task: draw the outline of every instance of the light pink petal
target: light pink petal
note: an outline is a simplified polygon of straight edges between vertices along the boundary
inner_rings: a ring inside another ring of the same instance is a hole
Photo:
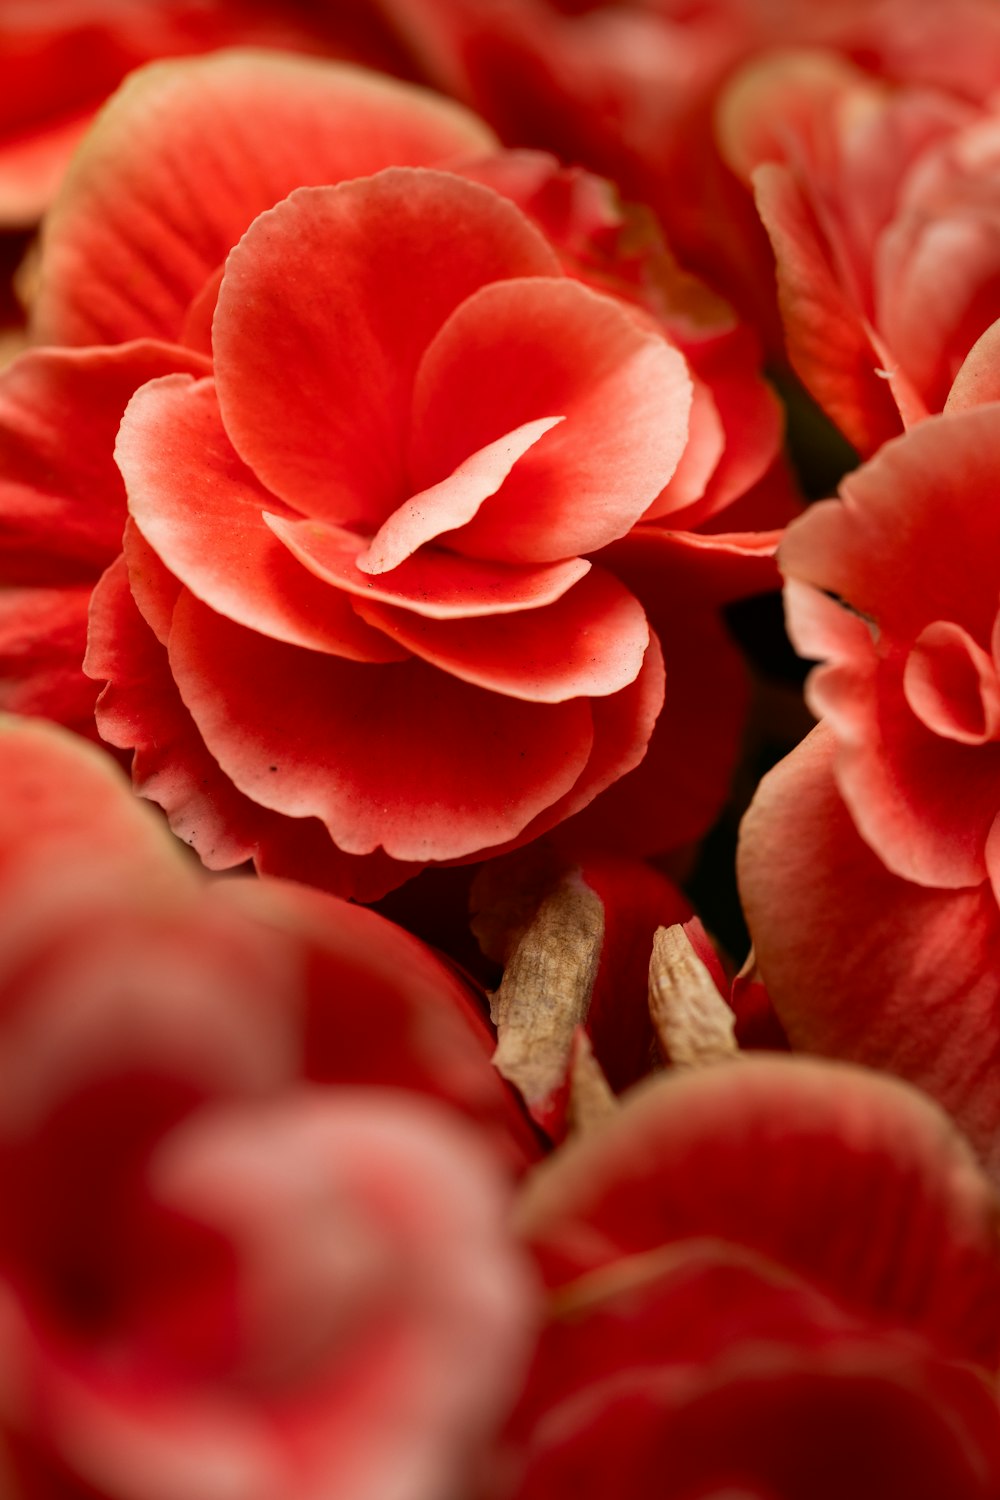
[[[541,608],[560,598],[588,572],[590,563],[578,558],[547,565],[524,567],[458,557],[441,549],[427,549],[399,564],[390,575],[370,575],[359,569],[357,560],[367,545],[356,533],[320,522],[291,520],[286,517],[267,514],[264,519],[276,536],[314,575],[366,600],[394,605],[434,621],[517,613]]]
[[[959,368],[944,405],[944,411],[957,411],[1000,400],[1000,320],[991,324],[972,346]]]
[[[221,426],[213,381],[177,376],[151,382],[136,393],[123,419],[115,452],[128,495],[131,518],[161,561],[198,598],[237,623],[281,641],[358,660],[379,661],[399,660],[406,655],[360,621],[344,592],[323,583],[293,559],[265,523],[262,515],[279,503],[238,459]]]
[[[426,543],[470,521],[486,499],[500,488],[519,459],[548,431],[564,418],[556,416],[540,418],[526,423],[499,438],[460,463],[451,475],[408,499],[383,524],[365,552],[359,556],[358,565],[365,573],[376,575],[392,570]]]
[[[513,1398],[529,1344],[534,1298],[529,1268],[507,1225],[507,1190],[493,1158],[455,1116],[435,1104],[393,1091],[345,1088],[262,1104],[202,1111],[164,1141],[150,1168],[156,1197],[217,1231],[238,1249],[249,1348],[247,1363],[253,1416],[279,1484],[292,1493],[431,1500],[464,1487],[470,1466]],[[294,1383],[306,1397],[289,1403],[282,1388]]]
[[[268,487],[299,511],[337,523],[360,522],[374,530],[413,492],[447,477],[451,469],[427,477],[406,475],[405,458],[413,378],[425,348],[449,314],[472,292],[498,278],[559,274],[553,250],[517,208],[489,190],[446,173],[400,169],[334,187],[301,189],[255,222],[227,261],[213,327],[216,377],[224,425],[238,452]],[[509,422],[479,442],[474,435],[455,460],[460,461],[520,423]],[[561,415],[559,406],[529,416]]]
[[[256,216],[302,185],[332,183],[398,164],[434,164],[491,147],[492,136],[475,118],[441,98],[370,73],[330,63],[251,51],[234,51],[183,63],[160,63],[133,75],[102,114],[75,161],[47,224],[35,326],[39,341],[78,344],[117,342],[143,336],[178,338],[188,306]]]
[[[650,635],[642,605],[611,575],[597,568],[546,608],[516,614],[457,621],[435,621],[408,611],[379,604],[358,603],[359,613],[407,650],[458,678],[518,698],[539,702],[558,702],[578,696],[605,696],[619,692],[638,676]]]
[[[1000,684],[993,658],[960,627],[951,622],[934,622],[921,633],[909,654],[904,668],[903,687],[907,702],[923,723],[937,735],[968,744],[981,744],[1000,736]]]
[[[555,704],[524,703],[470,686],[419,662],[366,666],[280,644],[235,626],[185,594],[178,602],[170,639],[171,667],[182,696],[210,750],[239,789],[258,804],[293,817],[320,817],[345,853],[368,854],[380,846],[397,860],[456,859],[512,837],[571,788],[586,764],[594,734],[586,700]]]
[[[777,164],[764,164],[752,174],[758,209],[771,240],[777,263],[779,299],[790,361],[810,392],[861,454],[870,453],[902,430],[902,420],[886,380],[877,373],[883,364],[869,337],[862,313],[839,283],[829,262],[829,249],[807,199],[788,168]]]
[[[206,362],[179,349],[149,341],[140,341],[117,348],[30,351],[21,356],[0,375],[0,544],[4,582],[46,583],[94,581],[118,551],[125,514],[124,491],[112,458],[115,435],[126,405],[135,388],[150,379],[177,370],[205,373]]]
[[[917,886],[892,875],[859,836],[834,782],[834,741],[829,729],[822,725],[763,781],[742,827],[739,860],[740,887],[762,978],[793,1046],[898,1074],[934,1097],[951,1113],[998,1179],[1000,1175],[1000,915],[989,885],[954,891]]]
[[[670,344],[642,327],[620,304],[574,281],[537,277],[486,286],[459,306],[430,345],[418,373],[414,397],[411,458],[413,476],[426,484],[443,479],[467,454],[526,422],[554,412],[567,417],[523,456],[498,492],[450,540],[451,547],[473,556],[517,562],[547,562],[594,550],[626,532],[651,504],[675,470],[687,440],[692,388],[684,359]]]

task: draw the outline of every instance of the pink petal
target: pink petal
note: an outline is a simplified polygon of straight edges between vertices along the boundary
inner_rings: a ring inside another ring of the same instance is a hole
[[[570,789],[586,764],[593,736],[589,707],[583,699],[560,704],[530,704],[482,691],[417,662],[370,667],[280,644],[233,625],[185,594],[178,602],[170,639],[171,667],[182,696],[210,750],[239,789],[257,803],[293,817],[319,816],[344,852],[368,855],[380,845],[394,858],[406,860],[454,859],[511,838]]]
[[[471,115],[435,96],[363,71],[310,59],[234,51],[182,63],[160,63],[133,75],[102,114],[75,161],[48,221],[42,277],[34,316],[39,341],[76,344],[119,342],[146,335],[177,339],[189,304],[257,215],[300,186],[330,183],[375,172],[389,165],[434,163],[491,147],[492,135]]]
[[[129,498],[130,514],[147,542],[170,571],[202,601],[232,620],[277,640],[358,660],[383,661],[403,659],[406,652],[393,649],[384,636],[366,628],[341,590],[323,584],[294,560],[265,523],[262,515],[279,503],[238,459],[221,426],[213,381],[177,376],[151,382],[136,393],[125,414],[115,452]]]
[[[579,696],[604,696],[617,693],[637,677],[649,639],[649,629],[642,606],[612,575],[595,568],[578,583],[546,608],[517,614],[458,621],[439,621],[377,603],[358,603],[358,613],[408,650],[459,679],[524,700],[552,703]]]
[[[934,1097],[951,1113],[996,1176],[1000,1175],[1000,919],[995,898],[988,885],[957,891],[919,887],[891,874],[858,835],[834,782],[834,740],[827,726],[821,726],[762,782],[742,829],[739,862],[740,887],[762,977],[792,1045],[899,1074]]]
[[[523,567],[464,558],[439,549],[427,549],[399,564],[390,575],[370,575],[360,570],[357,561],[367,544],[354,532],[316,521],[294,521],[282,516],[267,514],[264,521],[287,548],[316,576],[366,600],[397,606],[434,621],[510,614],[538,609],[560,598],[589,571],[590,563],[578,558],[543,566]]]
[[[829,252],[812,209],[789,169],[779,164],[764,164],[752,174],[758,210],[770,236],[777,263],[779,298],[790,360],[809,391],[860,452],[867,455],[902,430],[902,419],[885,380],[876,373],[883,364],[869,337],[862,314],[838,282],[829,263]]]
[[[457,305],[483,285],[499,278],[559,274],[554,252],[517,208],[489,190],[441,172],[398,169],[334,187],[302,189],[255,222],[227,261],[213,329],[217,386],[224,425],[237,450],[265,485],[298,510],[335,523],[361,522],[374,531],[425,479],[409,482],[404,462],[413,377],[427,344]],[[471,440],[457,457],[464,460],[485,443]],[[518,423],[510,423],[486,437],[490,442]],[[531,417],[561,414],[552,405]],[[448,477],[440,471],[429,482]]]
[[[93,581],[118,551],[125,514],[124,492],[112,456],[115,437],[126,404],[137,385],[173,370],[205,372],[205,362],[176,348],[142,340],[113,349],[27,351],[0,375],[0,544],[5,582],[37,583]]]
[[[522,457],[497,494],[484,502],[473,519],[450,538],[450,546],[472,556],[518,562],[548,562],[593,550],[624,534],[651,504],[675,470],[688,436],[692,386],[681,354],[641,326],[622,305],[576,282],[537,277],[485,286],[458,307],[428,347],[418,373],[414,397],[411,460],[413,475],[425,484],[443,479],[466,455],[525,422],[553,412],[567,417]]]
[[[986,329],[972,346],[959,368],[944,405],[944,411],[956,411],[1000,400],[1000,321],[996,321]]]
[[[189,870],[160,821],[129,795],[127,781],[110,755],[50,724],[10,718],[0,723],[0,756],[4,793],[0,808],[0,892],[9,915],[18,896],[24,897],[37,877],[49,898],[68,903],[94,889],[92,882],[102,879],[112,881],[125,872],[184,884]]]

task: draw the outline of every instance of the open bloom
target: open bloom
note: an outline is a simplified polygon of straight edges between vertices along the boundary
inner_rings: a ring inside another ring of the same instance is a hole
[[[762,977],[793,1045],[892,1069],[945,1103],[995,1172],[1000,1161],[1000,1036],[997,1007],[1000,966],[1000,782],[1000,679],[996,488],[1000,478],[1000,407],[991,404],[932,417],[893,441],[842,483],[840,499],[820,503],[790,529],[783,556],[789,629],[800,653],[818,663],[807,681],[807,697],[823,723],[764,781],[744,822],[739,863],[741,890]]]
[[[723,140],[731,164],[751,183],[775,252],[780,302],[789,357],[807,387],[863,455],[931,413],[996,399],[1000,267],[996,231],[1000,200],[1000,125],[994,101],[982,102],[972,87],[951,92],[913,85],[896,88],[827,53],[789,53],[753,65],[731,86],[721,110]],[[966,34],[989,55],[991,32],[976,24]],[[968,85],[978,74],[970,59]]]
[[[762,1494],[782,1500],[834,1500],[846,1493],[875,1500],[889,1493],[988,1500],[1000,1479],[1000,1416],[989,1384],[1000,1350],[995,1199],[966,1146],[941,1113],[913,1090],[855,1069],[803,1060],[756,1058],[644,1084],[624,1099],[620,1112],[556,1153],[529,1178],[517,1217],[550,1287],[550,1315],[528,1385],[508,1432],[494,1493],[532,1500],[617,1495],[630,1499]]]
[[[659,788],[650,849],[698,836],[723,797],[743,701],[740,666],[716,613],[719,600],[766,585],[776,533],[726,535],[726,517],[773,469],[781,424],[751,350],[733,327],[673,335],[685,314],[641,282],[655,255],[617,265],[619,230],[606,187],[543,158],[498,155],[484,126],[445,101],[344,67],[237,54],[137,74],[107,110],[80,154],[46,227],[33,329],[51,347],[23,356],[0,388],[0,521],[14,589],[0,598],[0,646],[8,706],[86,725],[96,691],[79,672],[90,613],[86,671],[105,686],[97,716],[102,736],[134,754],[133,778],[215,869],[246,861],[368,898],[429,863],[466,860],[522,843],[580,813],[648,757],[652,771],[604,827],[642,828],[650,778]],[[196,195],[186,189],[187,164],[205,139],[213,142]],[[664,655],[672,678],[664,717]]]
[[[6,721],[0,733],[0,764],[7,796],[0,814],[0,1046],[6,1082],[0,1116],[0,1305],[5,1365],[0,1420],[4,1473],[19,1494],[84,1493],[116,1500],[337,1495],[365,1500],[434,1500],[457,1484],[513,1396],[530,1320],[530,1282],[503,1222],[507,1195],[497,1150],[519,1149],[464,986],[417,941],[372,913],[298,887],[240,879],[209,884],[155,817],[131,795],[110,758],[51,727]]]

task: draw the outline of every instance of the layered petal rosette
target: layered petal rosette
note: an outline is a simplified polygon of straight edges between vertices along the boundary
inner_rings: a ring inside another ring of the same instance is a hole
[[[525,842],[626,786],[579,834],[653,851],[699,837],[724,798],[746,695],[740,661],[717,613],[720,602],[770,585],[774,542],[794,504],[779,458],[780,414],[757,370],[753,342],[646,237],[640,252],[606,185],[530,154],[498,154],[488,130],[453,104],[348,68],[241,53],[148,69],[126,84],[91,133],[46,224],[32,328],[49,347],[23,356],[0,388],[0,526],[18,588],[0,600],[0,657],[7,705],[85,725],[92,700],[80,671],[89,604],[88,673],[103,687],[97,725],[108,742],[133,753],[133,779],[215,869],[247,860],[368,898],[429,863],[464,861]],[[196,187],[184,175],[207,139],[213,143]],[[653,787],[658,811],[642,827]]]
[[[0,1117],[0,1321],[4,1330],[0,1444],[5,1492],[19,1496],[82,1495],[118,1500],[344,1496],[356,1500],[435,1500],[466,1485],[480,1449],[514,1398],[532,1324],[532,1280],[507,1228],[507,1164],[521,1154],[468,990],[423,944],[373,913],[297,886],[246,879],[209,882],[127,785],[107,756],[51,726],[6,721],[0,731],[0,764],[7,796],[0,812],[0,1048],[5,1080]]]
[[[335,187],[302,190],[256,220],[226,263],[212,329],[213,377],[174,376],[145,385],[130,402],[116,446],[135,540],[95,594],[87,670],[111,684],[97,718],[106,739],[129,744],[118,687],[132,636],[122,616],[136,606],[165,649],[169,673],[203,743],[238,793],[268,813],[319,820],[343,854],[419,864],[465,857],[530,836],[575,811],[640,759],[663,697],[663,668],[641,604],[619,582],[585,557],[627,532],[663,490],[684,448],[691,387],[682,357],[622,306],[563,275],[554,253],[530,222],[498,194],[449,174],[399,169]]]

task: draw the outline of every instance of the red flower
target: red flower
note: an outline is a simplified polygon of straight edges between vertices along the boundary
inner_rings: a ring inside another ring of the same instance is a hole
[[[1000,1349],[995,1200],[961,1139],[919,1094],[860,1071],[800,1060],[753,1059],[644,1085],[596,1132],[563,1148],[530,1178],[518,1217],[549,1285],[551,1314],[524,1397],[510,1426],[492,1493],[527,1500],[589,1500],[612,1492],[626,1499],[765,1494],[785,1500],[835,1500],[846,1493],[874,1500],[890,1494],[987,1500],[1000,1484],[1000,1416],[989,1383]]]
[[[463,987],[415,940],[371,913],[297,887],[237,880],[208,885],[98,753],[50,728],[23,725],[0,732],[0,762],[7,797],[0,818],[0,892],[3,898],[0,1046],[6,1082],[0,1112],[0,1309],[5,1345],[0,1430],[18,1494],[84,1493],[108,1497],[281,1496],[436,1497],[458,1482],[512,1395],[525,1336],[527,1279],[502,1224],[505,1194],[486,1140],[510,1148],[501,1085],[489,1066]]]
[[[1000,409],[995,405],[928,418],[843,481],[840,499],[820,503],[790,529],[783,557],[789,630],[801,654],[820,663],[807,680],[807,699],[824,722],[760,787],[741,834],[740,884],[760,972],[792,1045],[899,1072],[949,1108],[995,1171],[1000,1140],[1000,1036],[997,1026],[1000,920],[997,858],[1000,673],[997,662],[996,485],[1000,470]]]
[[[533,158],[488,158],[489,133],[453,105],[346,69],[233,55],[138,76],[107,111],[84,148],[47,226],[34,324],[39,338],[88,348],[39,351],[13,366],[0,393],[8,446],[3,521],[20,591],[4,599],[0,636],[10,706],[83,723],[88,698],[72,663],[96,566],[116,555],[123,496],[109,453],[126,395],[151,377],[130,406],[117,446],[131,511],[124,547],[92,602],[87,671],[108,684],[98,712],[102,735],[135,753],[134,778],[213,868],[246,861],[365,897],[385,890],[429,862],[464,860],[522,843],[579,812],[644,759],[660,711],[664,676],[654,626],[671,630],[672,720],[654,740],[649,772],[624,797],[629,825],[651,780],[677,782],[646,848],[698,835],[723,796],[742,702],[738,663],[717,618],[717,601],[765,583],[776,534],[726,536],[723,518],[771,466],[780,431],[773,400],[732,328],[689,334],[690,366],[673,339],[663,291],[641,281],[656,259],[648,248],[616,282],[617,262],[582,264],[614,235],[605,189]],[[196,197],[185,188],[189,159],[212,140]],[[464,159],[463,174],[379,168]]]
[[[731,87],[722,109],[723,135],[730,162],[752,185],[775,252],[781,308],[789,357],[805,384],[863,455],[930,413],[996,399],[996,321],[1000,312],[1000,260],[995,232],[1000,193],[997,157],[1000,125],[994,108],[977,103],[981,49],[990,54],[996,18],[993,14],[967,27],[957,24],[958,45],[970,48],[966,76],[951,80],[954,93],[917,87],[893,88],[830,54],[786,54],[753,67]]]

